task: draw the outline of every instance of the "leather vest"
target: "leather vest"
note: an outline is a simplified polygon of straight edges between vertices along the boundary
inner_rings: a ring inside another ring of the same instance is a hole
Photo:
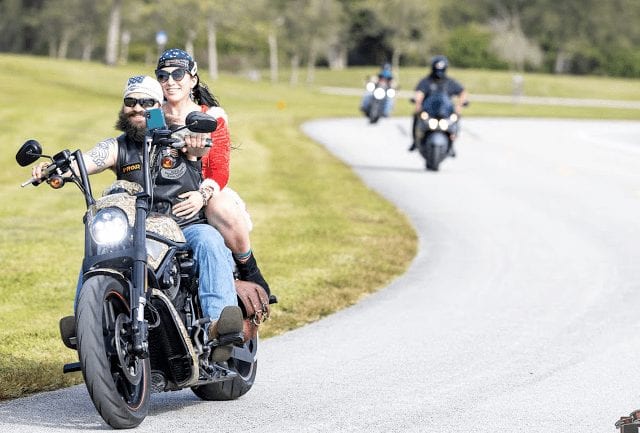
[[[177,197],[183,193],[190,191],[198,191],[202,178],[200,161],[189,161],[181,152],[177,152],[176,165],[170,169],[160,168],[151,180],[154,185],[151,211],[170,216],[182,227],[197,223],[207,223],[203,207],[195,217],[187,219],[175,216],[172,212],[172,206],[183,200]],[[117,179],[144,184],[144,178],[142,168],[142,159],[140,151],[141,145],[132,142],[123,134],[117,138],[118,144],[118,155],[115,168]]]

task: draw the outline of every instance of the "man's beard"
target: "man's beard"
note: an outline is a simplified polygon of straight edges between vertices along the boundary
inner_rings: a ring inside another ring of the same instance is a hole
[[[146,132],[146,126],[137,126],[131,122],[129,118],[138,113],[132,111],[129,115],[124,113],[124,106],[120,111],[118,115],[118,119],[115,126],[117,130],[123,131],[128,138],[134,142],[138,143],[142,143],[144,140]]]

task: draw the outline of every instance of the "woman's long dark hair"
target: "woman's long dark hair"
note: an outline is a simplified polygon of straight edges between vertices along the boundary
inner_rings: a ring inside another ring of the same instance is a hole
[[[215,96],[211,93],[207,85],[201,81],[199,76],[196,74],[198,81],[196,85],[193,89],[193,94],[194,100],[197,104],[201,105],[205,105],[209,107],[220,106],[219,102]]]

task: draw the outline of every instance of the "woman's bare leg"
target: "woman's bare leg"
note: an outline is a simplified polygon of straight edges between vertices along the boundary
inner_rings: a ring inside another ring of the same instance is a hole
[[[214,226],[220,233],[231,252],[238,269],[240,279],[253,282],[263,287],[268,294],[270,294],[270,288],[262,275],[252,251],[249,235],[249,220],[245,210],[239,202],[235,195],[223,189],[210,200],[205,209],[205,214],[210,225]]]

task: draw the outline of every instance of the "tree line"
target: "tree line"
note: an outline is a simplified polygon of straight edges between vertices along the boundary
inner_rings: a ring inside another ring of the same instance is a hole
[[[271,79],[277,82],[279,67],[290,67],[292,81],[297,81],[301,70],[306,70],[306,81],[312,81],[315,66],[326,66],[335,69],[358,65],[379,65],[390,61],[395,67],[425,65],[434,54],[446,54],[454,66],[577,74],[593,74],[640,78],[640,0],[476,0],[472,2],[450,2],[439,0],[103,0],[1,0],[0,5],[0,51],[105,62],[110,65],[132,61],[153,62],[164,47],[182,47],[193,54],[215,79],[220,69],[235,71],[269,68]]]

